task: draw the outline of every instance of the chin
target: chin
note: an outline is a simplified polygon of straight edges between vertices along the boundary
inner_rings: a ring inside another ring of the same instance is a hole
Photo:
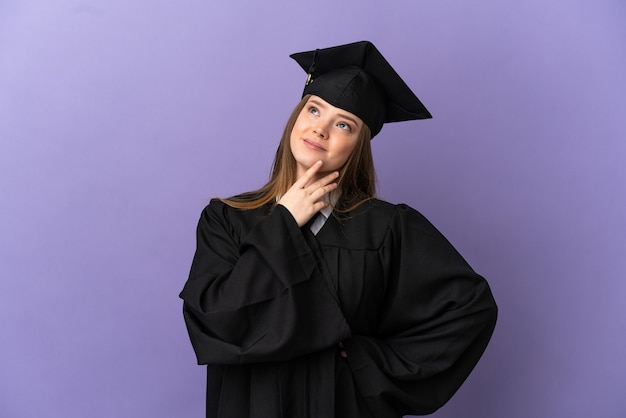
[[[309,168],[318,161],[321,160],[325,163],[322,167],[323,170],[326,163],[326,161],[318,156],[312,155],[300,155],[298,156],[294,156],[295,161],[296,159],[297,164],[303,167]]]

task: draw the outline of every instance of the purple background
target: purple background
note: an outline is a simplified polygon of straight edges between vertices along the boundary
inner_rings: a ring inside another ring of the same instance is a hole
[[[200,211],[210,197],[249,190],[264,183],[285,119],[299,97],[305,76],[287,54],[366,38],[374,41],[436,117],[431,121],[387,125],[373,143],[381,196],[392,202],[406,202],[422,211],[490,282],[500,307],[500,318],[493,340],[471,378],[436,417],[561,418],[626,416],[626,280],[626,168],[626,4],[622,0],[432,1],[296,1],[100,0],[2,0],[0,12],[0,417],[39,417],[203,417],[205,369],[197,367],[181,316],[179,293],[186,278],[194,248],[194,230]]]

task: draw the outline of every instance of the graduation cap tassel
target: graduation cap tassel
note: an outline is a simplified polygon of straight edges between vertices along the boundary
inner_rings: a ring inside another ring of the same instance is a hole
[[[306,86],[308,86],[310,84],[312,77],[312,75],[315,71],[315,60],[319,49],[316,49],[314,52],[311,65],[309,68],[307,78],[305,85]]]

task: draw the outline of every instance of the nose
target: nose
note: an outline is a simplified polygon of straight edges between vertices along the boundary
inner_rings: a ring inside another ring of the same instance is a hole
[[[317,135],[323,139],[325,139],[327,134],[326,131],[326,127],[322,124],[321,123],[314,127],[313,132]]]

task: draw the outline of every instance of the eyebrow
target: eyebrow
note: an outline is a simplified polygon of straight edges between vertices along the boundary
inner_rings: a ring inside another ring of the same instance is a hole
[[[342,118],[346,119],[354,123],[357,128],[359,127],[359,123],[353,118],[350,116],[346,114],[340,113],[337,114]],[[324,104],[320,102],[315,99],[311,99],[310,101],[309,99],[309,103],[312,103],[322,108],[328,107]]]

